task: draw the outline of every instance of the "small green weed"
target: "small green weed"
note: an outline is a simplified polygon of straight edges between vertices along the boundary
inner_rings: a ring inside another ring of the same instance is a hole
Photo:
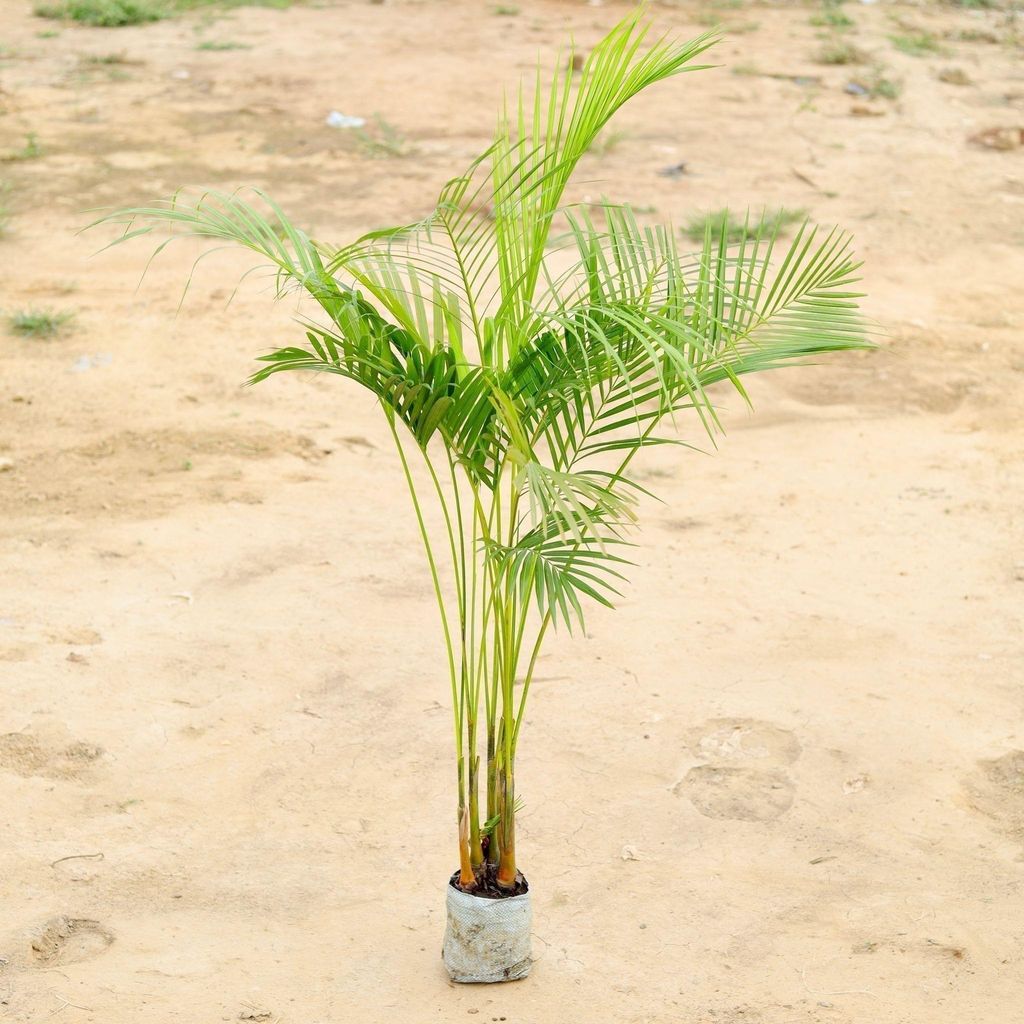
[[[835,39],[822,46],[815,58],[818,63],[829,65],[847,65],[863,63],[866,58],[864,53],[853,45],[839,39]]]
[[[42,150],[34,133],[29,133],[26,138],[26,143],[21,149],[9,153],[0,158],[1,162],[20,162],[35,159],[42,155]]]
[[[868,96],[873,99],[880,98],[894,101],[901,95],[903,86],[901,81],[888,77],[888,69],[883,65],[879,64],[873,66],[869,72],[859,76],[853,80],[847,88],[847,92],[856,92],[851,86],[858,87]]]
[[[821,10],[810,17],[810,25],[817,27],[825,27],[837,31],[842,31],[852,28],[856,23],[842,9],[839,3],[834,0],[825,0]]]
[[[240,50],[246,50],[251,49],[251,45],[229,41],[219,41],[207,40],[197,45],[195,50],[202,51],[211,51],[216,52]]]
[[[354,137],[365,155],[375,159],[408,157],[415,152],[415,147],[396,127],[379,115],[374,118],[376,128],[371,132],[364,128],[353,129]]]
[[[725,207],[711,213],[692,217],[681,230],[691,241],[702,242],[709,226],[713,238],[720,234],[724,226],[728,243],[733,244],[738,243],[746,237],[755,237],[760,231],[766,235],[777,225],[781,231],[797,223],[803,222],[807,217],[807,211],[803,209],[788,210],[783,208],[772,211],[763,211],[759,217],[738,217]]]
[[[118,27],[153,22],[169,16],[169,8],[156,0],[60,0],[60,2],[39,4],[33,10],[38,17],[68,20],[96,27]]]
[[[118,65],[132,63],[124,52],[118,53],[110,53],[103,55],[96,55],[84,56],[80,58],[82,64],[99,65]]]
[[[999,37],[995,32],[985,29],[962,29],[952,30],[943,34],[946,39],[957,42],[997,44],[1001,41]]]
[[[185,11],[215,5],[225,8],[234,8],[247,6],[281,9],[291,6],[291,0],[55,0],[38,4],[33,13],[40,17],[74,21],[83,24],[98,27],[118,27],[148,23],[172,17]]]
[[[14,333],[29,337],[46,337],[54,335],[65,325],[72,321],[74,314],[67,312],[58,312],[39,310],[26,310],[17,312],[9,317],[9,326]]]
[[[886,77],[882,74],[879,74],[871,79],[868,84],[869,93],[872,98],[881,98],[893,101],[899,98],[902,92],[902,83]]]
[[[926,31],[920,31],[889,36],[890,41],[897,50],[910,56],[921,57],[943,53],[944,49],[934,35]]]

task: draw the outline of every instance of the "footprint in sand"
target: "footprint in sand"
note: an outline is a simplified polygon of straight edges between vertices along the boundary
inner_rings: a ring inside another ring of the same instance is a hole
[[[1024,845],[1024,750],[1013,750],[996,759],[978,761],[978,770],[963,782],[964,803],[972,810],[992,820],[1001,831]]]
[[[0,735],[0,770],[26,777],[37,776],[49,778],[77,778],[84,774],[103,754],[102,748],[85,742],[71,741],[63,730],[55,730],[43,735],[32,732],[19,732]]]
[[[91,959],[103,953],[114,941],[114,934],[98,921],[61,915],[50,919],[27,933],[25,943],[16,959],[23,962],[24,966],[42,969],[76,963]]]
[[[791,807],[794,795],[793,783],[784,772],[705,765],[692,768],[674,789],[677,794],[685,794],[700,813],[710,818],[750,821],[765,821],[777,818]]]
[[[793,733],[766,722],[739,718],[712,719],[689,733],[688,744],[694,756],[706,763],[690,769],[672,789],[675,794],[688,797],[698,812],[709,818],[748,821],[769,821],[783,815],[793,804],[795,787],[785,768],[800,758],[800,745]]]
[[[791,764],[799,758],[801,751],[800,744],[792,732],[762,721],[740,718],[723,718],[710,720],[703,725],[690,731],[688,738],[690,749],[698,759],[710,761],[757,761],[776,765]]]

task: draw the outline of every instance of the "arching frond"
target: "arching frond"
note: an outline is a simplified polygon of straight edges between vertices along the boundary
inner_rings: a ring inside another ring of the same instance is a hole
[[[620,569],[631,564],[627,559],[609,552],[609,545],[621,543],[616,537],[590,538],[582,542],[564,537],[545,539],[539,531],[528,535],[512,546],[489,544],[486,557],[495,568],[499,582],[510,589],[523,604],[535,603],[540,613],[562,623],[570,632],[575,624],[583,625],[584,615],[582,600],[592,600],[611,608],[615,597],[621,596],[615,585],[626,578]]]
[[[778,368],[824,352],[871,346],[853,287],[859,265],[850,254],[848,236],[836,230],[823,234],[805,223],[778,261],[771,259],[778,244],[778,227],[766,229],[730,248],[723,232],[708,235],[689,272],[670,245],[656,245],[626,217],[604,232],[577,227],[589,269],[587,302],[546,316],[546,321],[562,329],[539,332],[509,366],[526,403],[535,409],[535,430],[546,440],[556,466],[571,468],[582,459],[611,451],[629,450],[668,440],[651,436],[650,427],[665,417],[688,408],[696,411],[709,434],[721,428],[708,388],[727,379],[746,398],[740,378],[748,373]],[[632,269],[597,256],[607,236],[615,253],[631,253]],[[632,301],[621,301],[621,290],[631,290]]]

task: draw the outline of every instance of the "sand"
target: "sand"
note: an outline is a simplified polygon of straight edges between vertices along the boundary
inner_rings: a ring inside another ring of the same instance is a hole
[[[500,92],[569,33],[590,44],[626,7],[521,2],[515,17],[462,1],[202,11],[149,26],[101,31],[40,21],[23,1],[2,0],[0,150],[10,156],[34,133],[41,154],[0,164],[12,217],[0,249],[1,308],[73,310],[76,320],[52,339],[0,334],[0,800],[0,1020],[130,1024],[243,1020],[306,1024],[481,1021],[658,1024],[1009,1024],[1024,1020],[1024,732],[1022,483],[1024,387],[1024,152],[971,144],[977,131],[1024,124],[1024,79],[1003,12],[848,3],[853,42],[904,86],[898,100],[844,94],[870,67],[819,65],[811,6],[720,8],[737,32],[717,51],[724,68],[672,81],[625,111],[610,144],[583,164],[574,197],[609,195],[676,223],[721,204],[798,207],[853,229],[866,264],[867,311],[886,330],[881,349],[754,382],[755,414],[723,395],[726,435],[714,456],[651,451],[640,476],[665,502],[646,501],[639,565],[617,612],[594,611],[584,637],[558,637],[543,657],[521,746],[519,859],[534,888],[536,966],[529,980],[501,987],[453,987],[442,970],[443,886],[455,863],[447,688],[428,580],[390,442],[369,402],[337,382],[283,378],[243,391],[254,355],[295,338],[294,304],[270,306],[267,281],[253,279],[226,305],[247,258],[233,254],[202,264],[179,314],[181,287],[201,244],[170,249],[135,292],[149,244],[96,253],[110,235],[75,235],[96,207],[150,200],[186,183],[265,186],[320,237],[331,240],[424,215],[443,181],[486,144]],[[331,110],[387,119],[414,152],[378,158],[323,120]],[[659,24],[695,34],[707,10],[682,4],[655,6]],[[923,28],[947,51],[908,56],[888,39]],[[938,80],[946,68],[964,71],[970,85]]]

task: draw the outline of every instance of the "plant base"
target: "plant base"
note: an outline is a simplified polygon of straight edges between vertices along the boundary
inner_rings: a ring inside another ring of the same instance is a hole
[[[449,884],[447,888],[447,923],[441,957],[452,980],[459,983],[493,983],[516,980],[525,977],[532,967],[530,935],[532,915],[529,891],[507,898],[489,898],[466,893]]]

